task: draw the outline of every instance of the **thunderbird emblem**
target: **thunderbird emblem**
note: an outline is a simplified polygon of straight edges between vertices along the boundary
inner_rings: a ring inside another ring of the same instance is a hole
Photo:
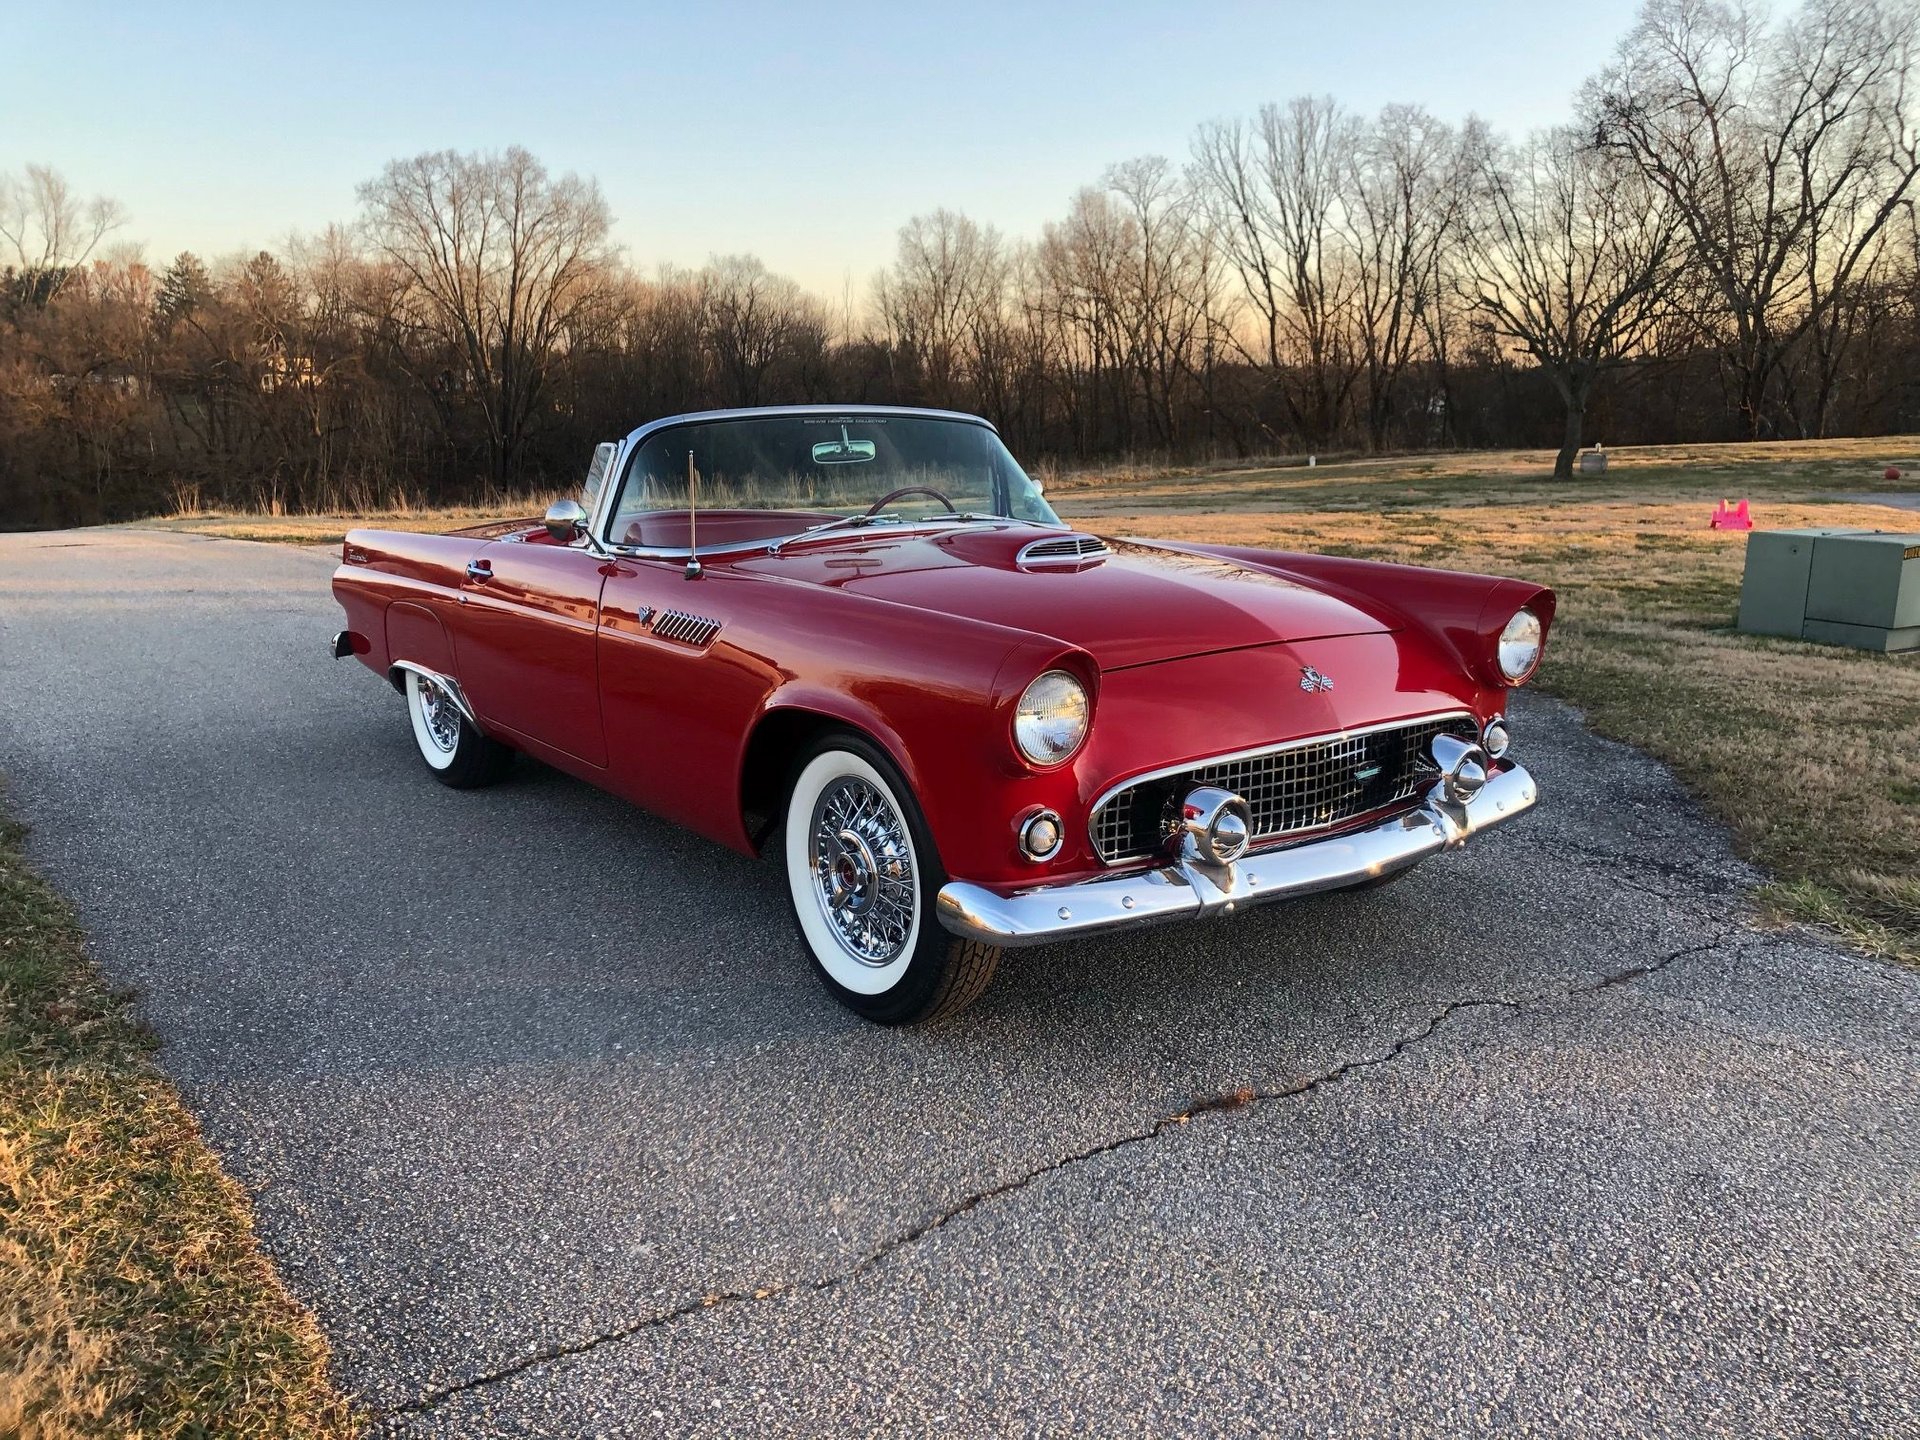
[[[1307,692],[1330,692],[1334,687],[1333,680],[1310,666],[1304,666],[1299,688]]]

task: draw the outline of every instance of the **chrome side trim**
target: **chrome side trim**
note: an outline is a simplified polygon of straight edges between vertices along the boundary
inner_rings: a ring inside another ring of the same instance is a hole
[[[1240,907],[1335,890],[1400,871],[1524,813],[1537,802],[1538,785],[1524,767],[1509,764],[1466,804],[1450,803],[1436,784],[1419,808],[1362,831],[1279,850],[1252,853],[1229,865],[1207,866],[1183,860],[1152,870],[1007,893],[963,881],[948,882],[936,897],[936,913],[943,927],[961,937],[1007,947],[1034,945],[1166,921],[1232,913]]]
[[[446,690],[463,716],[478,730],[485,731],[456,680],[430,668],[411,661],[394,661],[389,668],[389,679],[398,685],[400,676],[405,672],[413,672]]]

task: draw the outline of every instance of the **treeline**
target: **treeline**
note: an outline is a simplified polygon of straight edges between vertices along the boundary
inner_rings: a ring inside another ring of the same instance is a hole
[[[1610,65],[1580,88],[1569,123],[1516,142],[1403,105],[1363,119],[1319,97],[1200,127],[1182,164],[1151,156],[1114,166],[1036,237],[1016,239],[944,209],[906,223],[893,261],[860,300],[831,305],[746,255],[643,274],[621,260],[598,186],[525,154],[431,154],[395,162],[360,189],[357,220],[282,250],[208,263],[189,253],[157,267],[115,241],[123,220],[111,201],[84,201],[43,167],[0,183],[0,526],[71,524],[200,506],[355,508],[464,500],[573,482],[595,443],[660,414],[719,406],[818,401],[932,404],[986,413],[1028,461],[1218,457],[1417,447],[1558,446],[1564,474],[1581,444],[1869,433],[1920,428],[1920,234],[1913,203],[1920,167],[1911,10],[1882,0],[1813,0],[1777,22],[1741,2],[1650,0]]]

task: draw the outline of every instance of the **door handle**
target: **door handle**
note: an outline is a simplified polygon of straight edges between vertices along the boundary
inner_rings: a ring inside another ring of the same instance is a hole
[[[484,582],[492,579],[492,571],[490,562],[483,560],[472,560],[466,564],[466,573],[469,578],[477,582]]]

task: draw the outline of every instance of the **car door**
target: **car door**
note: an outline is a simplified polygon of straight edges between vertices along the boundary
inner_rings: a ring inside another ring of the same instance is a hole
[[[456,640],[459,679],[484,726],[502,728],[595,768],[607,765],[607,749],[600,704],[596,634],[605,560],[583,547],[503,539],[487,544],[469,561],[459,597]]]
[[[766,584],[715,564],[698,579],[687,579],[685,561],[622,556],[609,566],[600,613],[600,678],[603,710],[613,756],[608,782],[622,794],[703,833],[729,839],[738,822],[738,763],[740,748],[761,701],[778,680],[768,660],[758,652],[753,616],[764,606]]]

